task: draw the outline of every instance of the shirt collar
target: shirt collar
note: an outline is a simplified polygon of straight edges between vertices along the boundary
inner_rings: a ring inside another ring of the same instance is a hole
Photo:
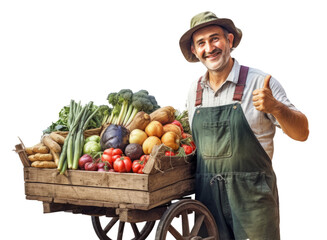
[[[234,62],[232,69],[227,78],[226,81],[232,82],[236,84],[237,84],[238,80],[239,73],[240,69],[240,66],[237,60],[233,58]],[[201,83],[202,87],[207,86],[209,86],[208,79],[208,70],[202,77]]]

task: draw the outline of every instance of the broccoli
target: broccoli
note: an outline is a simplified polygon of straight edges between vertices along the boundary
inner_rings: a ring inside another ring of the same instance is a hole
[[[101,124],[102,125],[106,122],[111,112],[111,110],[108,105],[100,105],[99,108],[98,112],[95,114],[100,116]]]
[[[121,109],[117,120],[117,124],[120,125],[122,124],[125,118],[125,116],[128,110],[129,106],[130,103],[132,99],[133,93],[130,89],[123,89],[118,92],[118,104],[121,105]]]
[[[160,108],[160,107],[157,102],[154,96],[150,95],[148,97],[151,102],[153,106],[152,112],[153,111],[154,111]]]
[[[114,107],[113,108],[111,112],[111,114],[107,121],[108,124],[109,122],[109,124],[114,122],[116,117],[117,117],[120,111],[120,108],[118,104],[118,94],[114,92],[109,94],[108,95],[107,99],[109,103],[110,104]]]
[[[160,108],[154,96],[150,95],[147,90],[141,90],[135,93],[134,93],[129,89],[123,89],[116,93],[110,93],[107,98],[108,102],[113,106],[109,119],[108,117],[107,123],[128,126],[134,118],[139,111],[143,111],[147,113],[150,113],[156,109]]]
[[[143,111],[148,113],[152,112],[154,106],[153,105],[149,98],[148,92],[145,90],[141,90],[138,92],[134,93],[132,100],[132,104],[131,102],[132,108],[131,113],[127,121],[124,121],[124,125],[127,126],[129,125],[139,111]]]

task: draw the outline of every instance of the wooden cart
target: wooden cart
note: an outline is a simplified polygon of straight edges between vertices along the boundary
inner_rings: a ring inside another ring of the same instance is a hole
[[[42,201],[44,214],[61,211],[90,215],[94,229],[98,237],[103,240],[114,239],[122,239],[125,231],[133,232],[134,240],[146,239],[155,225],[155,221],[160,219],[156,232],[156,240],[172,239],[210,239],[214,240],[218,239],[218,231],[214,220],[211,214],[203,204],[186,196],[194,193],[194,187],[195,161],[193,155],[186,157],[172,157],[150,158],[144,170],[144,174],[105,172],[97,172],[77,170],[68,170],[66,175],[60,175],[56,169],[42,169],[30,167],[24,148],[20,143],[16,148],[24,167],[24,175],[26,199]],[[198,237],[200,229],[207,228],[207,238]],[[169,234],[174,238],[168,238]],[[129,225],[131,230],[127,230]]]

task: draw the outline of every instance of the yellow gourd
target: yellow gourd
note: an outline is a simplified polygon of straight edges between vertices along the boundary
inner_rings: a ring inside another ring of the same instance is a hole
[[[169,123],[171,124],[165,124],[163,127],[164,134],[165,133],[171,131],[176,133],[179,137],[180,138],[182,138],[182,133],[180,127],[179,127],[175,124]]]
[[[152,150],[152,149],[155,145],[159,145],[161,144],[161,140],[158,137],[154,136],[149,136],[143,143],[142,147],[144,154],[151,154]]]
[[[165,145],[173,149],[174,150],[178,150],[178,149],[180,145],[180,139],[178,135],[174,132],[170,131],[168,132],[166,132],[161,138],[161,142]]]
[[[147,138],[148,137],[146,133],[142,130],[138,129],[133,129],[135,130],[131,131],[129,138],[129,143],[136,143],[142,145],[143,143]]]
[[[145,131],[148,136],[157,136],[159,139],[163,134],[163,125],[158,121],[152,121],[146,126]]]

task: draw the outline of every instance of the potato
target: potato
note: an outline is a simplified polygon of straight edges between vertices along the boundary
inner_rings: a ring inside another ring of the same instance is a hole
[[[35,153],[40,153],[45,154],[50,152],[48,151],[50,151],[48,147],[42,143],[39,143],[37,144],[32,147],[32,151]]]
[[[33,162],[34,161],[52,161],[53,159],[53,158],[52,154],[46,153],[48,154],[37,153],[29,156],[28,155],[29,160]]]
[[[28,156],[29,155],[33,155],[34,154],[33,149],[33,147],[28,147],[26,148],[25,149],[25,150]]]
[[[59,134],[53,132],[48,135],[52,138],[51,139],[58,143],[58,144],[63,145],[65,140],[65,137],[64,137]]]
[[[31,162],[39,160],[35,157],[35,154],[31,155],[29,155],[28,158]]]
[[[54,161],[58,167],[60,156],[60,154],[58,153],[56,153],[52,151],[50,151],[53,157]]]
[[[55,168],[57,167],[55,163],[56,162],[50,161],[36,161],[31,164],[32,167],[43,168]]]
[[[54,152],[59,153],[61,152],[61,146],[56,142],[48,135],[47,135],[42,138],[42,143],[48,147],[48,148]]]
[[[50,153],[46,154],[36,153],[35,156],[36,159],[40,161],[52,161],[53,159],[53,158],[52,154],[48,154]]]

